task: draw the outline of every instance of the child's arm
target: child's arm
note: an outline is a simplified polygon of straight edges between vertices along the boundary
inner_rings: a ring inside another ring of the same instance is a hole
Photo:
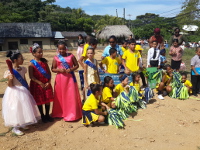
[[[122,65],[127,69],[128,69],[125,62],[125,59],[122,59]]]
[[[147,59],[147,67],[151,67],[150,62],[150,58],[151,60],[150,55],[150,49],[148,50]]]
[[[84,68],[84,64],[83,61],[85,57],[83,56],[81,56],[78,61],[79,63],[82,67],[83,68]]]
[[[57,73],[65,73],[66,71],[66,69],[64,68],[61,69],[57,68],[57,64],[55,59],[53,59],[51,70],[52,72]]]
[[[173,78],[173,74],[171,72],[170,77],[167,82],[167,84],[170,84]]]
[[[194,71],[195,75],[199,75],[196,71],[195,67],[191,65],[191,69]]]
[[[173,48],[171,46],[169,53],[169,55],[173,56],[173,55],[177,54],[173,51]]]
[[[51,83],[51,72],[49,67],[47,63],[46,62],[47,70],[47,71],[50,76],[50,77],[49,81],[45,84],[45,88],[49,87]]]
[[[70,72],[77,70],[79,67],[79,65],[75,57],[73,55],[72,59],[73,63],[73,67],[71,69],[70,67]]]
[[[6,78],[8,78],[8,86],[11,87],[13,86],[13,81],[14,75],[10,74],[12,75],[10,75]]]
[[[84,64],[84,79],[85,87],[88,88],[89,87],[87,79],[87,73],[88,75],[87,68],[87,64]]]
[[[28,68],[29,73],[29,77],[30,79],[38,84],[43,88],[45,88],[45,84],[35,78],[33,74],[33,65],[31,62]]]
[[[95,109],[94,112],[98,115],[103,115],[105,116],[109,113],[107,111],[101,112],[103,111],[99,111],[98,109]]]

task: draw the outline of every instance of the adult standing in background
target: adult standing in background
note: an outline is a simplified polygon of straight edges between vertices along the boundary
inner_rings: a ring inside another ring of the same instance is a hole
[[[183,43],[184,42],[185,42],[185,46],[189,46],[188,40],[187,39],[184,35],[180,34],[180,29],[179,28],[175,28],[174,31],[174,36],[173,34],[169,40],[169,45],[170,47],[173,43],[173,40],[175,39],[179,39],[178,40],[179,47],[180,45],[182,49],[185,49],[181,46]]]
[[[77,56],[78,61],[81,56],[83,52],[83,49],[85,42],[83,37],[80,33],[78,36],[78,43]]]
[[[150,49],[152,47],[153,47],[152,43],[153,45],[153,41],[155,41],[159,44],[157,44],[157,48],[161,50],[162,49],[164,49],[164,40],[162,36],[160,34],[160,28],[155,28],[154,31],[154,35],[150,37],[149,42]]]
[[[103,53],[102,56],[102,61],[105,57],[110,56],[109,51],[111,48],[115,48],[117,50],[117,54],[121,61],[123,53],[123,52],[121,48],[117,43],[117,38],[113,35],[109,37],[109,42],[110,44],[105,48]]]

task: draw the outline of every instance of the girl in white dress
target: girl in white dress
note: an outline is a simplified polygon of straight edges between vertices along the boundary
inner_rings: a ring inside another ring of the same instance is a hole
[[[37,123],[37,120],[40,119],[39,112],[36,105],[35,101],[30,93],[28,89],[28,85],[25,79],[25,74],[28,70],[24,67],[19,66],[22,65],[24,60],[22,54],[18,52],[14,53],[10,51],[7,56],[8,58],[9,56],[11,60],[13,65],[13,69],[8,68],[13,71],[11,73],[8,69],[5,73],[3,77],[8,79],[8,86],[6,89],[2,102],[2,113],[5,125],[6,126],[13,127],[12,132],[16,134],[17,135],[21,135],[25,134],[23,132],[18,129],[20,128],[27,129],[27,127],[25,126],[32,124]]]

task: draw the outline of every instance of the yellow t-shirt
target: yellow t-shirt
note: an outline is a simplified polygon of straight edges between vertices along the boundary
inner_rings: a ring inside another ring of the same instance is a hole
[[[127,49],[128,51],[128,48],[124,48],[123,45],[121,48],[123,52],[124,53]]]
[[[87,50],[89,46],[90,45],[86,43],[84,46],[83,52],[82,55],[84,58],[84,62],[87,58]]]
[[[167,82],[170,78],[170,76],[166,74],[165,75],[165,79],[164,83],[168,83]],[[170,84],[165,84],[168,85]]]
[[[192,83],[188,80],[186,80],[184,84],[185,85],[191,87],[192,87]],[[192,89],[191,90],[190,88],[189,93],[192,93]]]
[[[130,52],[130,50],[126,50],[128,51],[125,51],[122,57],[122,59],[125,59],[126,60],[126,64],[127,68],[131,70],[133,72],[140,70],[139,69],[138,59],[142,57],[141,56],[139,52],[138,51]]]
[[[84,104],[82,108],[83,110],[88,111],[92,111],[99,108],[98,107],[99,100],[95,98],[95,97],[92,93],[87,99]]]
[[[107,57],[105,57],[102,61],[102,63],[106,65],[107,71],[109,73],[113,74],[117,74],[118,72],[119,66],[121,63],[120,59],[117,57],[114,59],[113,59],[109,56]]]
[[[108,104],[109,102],[110,104],[110,99],[112,96],[112,90],[108,87],[104,87],[102,94],[102,102],[104,102]]]
[[[139,93],[140,89],[140,84],[139,83],[135,83],[131,82],[130,85],[130,86],[134,86],[134,87]]]
[[[119,84],[115,87],[114,92],[118,93],[116,94],[118,95],[122,92],[124,91],[124,87],[120,84]]]

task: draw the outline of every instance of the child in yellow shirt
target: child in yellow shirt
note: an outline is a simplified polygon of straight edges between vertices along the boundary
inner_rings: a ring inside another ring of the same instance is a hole
[[[99,97],[101,94],[102,96],[102,86],[99,84],[92,84],[94,83],[90,84],[90,88],[92,92],[92,93],[87,99],[84,104],[82,108],[83,116],[82,122],[84,125],[88,125],[94,122],[104,122],[105,118],[104,116],[106,116],[108,114],[107,111],[105,111],[103,112],[98,109],[99,101],[100,103]],[[104,107],[105,106],[108,110],[109,108],[106,104],[102,103],[101,103]]]
[[[124,75],[120,75],[119,78],[119,80],[122,82],[116,86],[114,90],[115,94],[115,97],[117,97],[120,93],[124,91],[125,88],[128,84],[128,77],[125,73]]]
[[[137,72],[139,69],[139,60],[141,57],[140,52],[139,52],[135,50],[136,42],[134,39],[132,39],[129,41],[128,42],[129,49],[126,51],[124,53],[122,57],[122,64],[124,65],[125,69],[125,73],[128,74],[132,73],[133,72]]]
[[[114,48],[112,48],[109,50],[110,56],[105,57],[100,64],[99,64],[101,68],[105,73],[116,74],[119,72],[119,67],[121,63],[120,59],[117,57],[117,50]],[[103,64],[105,64],[107,69],[107,70],[104,69],[102,65]]]
[[[113,94],[114,83],[113,79],[109,76],[106,76],[104,79],[104,87],[103,85],[104,89],[103,87],[102,98],[102,102],[103,102],[109,106],[109,107],[112,106],[112,102],[114,101]]]
[[[140,74],[138,73],[133,73],[132,76],[132,83],[131,81],[130,86],[133,86],[139,93],[141,89],[140,88],[140,82],[139,84],[140,78]]]
[[[191,94],[192,94],[192,84],[188,79],[187,81],[187,76],[184,72],[182,75],[182,83],[184,83],[184,84],[188,89],[188,93]]]
[[[128,51],[127,42],[125,39],[123,42],[122,40],[122,44],[121,48],[123,52],[124,53],[127,49]]]

